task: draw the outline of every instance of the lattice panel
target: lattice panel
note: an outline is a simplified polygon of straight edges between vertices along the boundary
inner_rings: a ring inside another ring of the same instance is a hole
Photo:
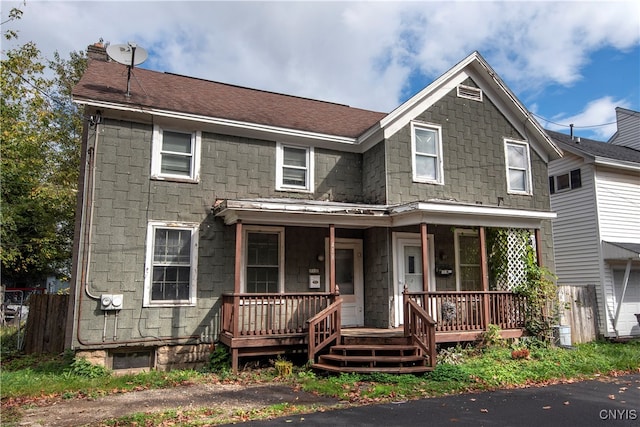
[[[523,283],[526,279],[526,259],[528,251],[532,249],[535,255],[535,240],[530,230],[522,229],[493,229],[488,233],[490,274],[491,283],[490,284],[492,289],[507,291],[511,291],[518,285]]]

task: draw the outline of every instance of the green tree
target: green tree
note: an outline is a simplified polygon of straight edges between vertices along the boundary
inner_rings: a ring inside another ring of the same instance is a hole
[[[0,220],[2,225],[0,254],[3,284],[29,285],[41,282],[47,275],[68,276],[70,267],[79,161],[82,112],[71,101],[71,90],[86,67],[86,56],[74,51],[66,61],[56,52],[53,60],[46,60],[32,41],[3,53],[0,82],[1,98],[0,138],[1,180]],[[5,39],[16,39],[15,32],[5,31]]]

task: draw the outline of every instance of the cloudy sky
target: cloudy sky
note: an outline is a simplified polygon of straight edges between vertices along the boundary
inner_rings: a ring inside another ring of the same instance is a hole
[[[389,112],[475,50],[479,51],[544,127],[569,133],[568,125],[573,122],[577,135],[606,141],[615,130],[615,106],[640,111],[640,2],[568,2],[516,1],[503,2],[469,1],[465,2],[405,1],[348,2],[326,1],[249,2],[193,1],[39,1],[15,2],[2,0],[2,22],[6,19],[11,7],[18,7],[24,11],[23,19],[4,24],[2,28],[19,30],[18,44],[33,40],[48,59],[57,50],[64,58],[72,51],[81,51],[101,38],[113,44],[133,42],[149,51],[149,58],[141,67],[289,94],[343,103],[356,107]],[[2,51],[15,45],[3,40]]]

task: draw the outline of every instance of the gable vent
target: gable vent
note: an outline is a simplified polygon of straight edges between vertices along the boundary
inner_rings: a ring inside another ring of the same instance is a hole
[[[474,87],[462,85],[457,85],[457,96],[463,98],[471,99],[473,100],[482,102],[483,95],[481,89]]]

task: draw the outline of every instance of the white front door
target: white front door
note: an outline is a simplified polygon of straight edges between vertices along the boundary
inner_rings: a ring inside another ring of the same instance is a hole
[[[342,307],[342,326],[364,326],[364,306],[362,240],[358,239],[343,239],[337,238],[335,241],[336,284],[343,300]],[[326,262],[327,291],[329,288],[329,244],[327,238],[326,249]]]
[[[423,290],[423,282],[422,251],[420,235],[413,233],[394,233],[393,241],[394,255],[394,273],[396,286],[394,298],[395,300],[395,327],[403,323],[403,292],[405,284],[410,292],[419,292]],[[433,235],[428,235],[427,239],[429,266],[429,290],[435,290],[435,268],[434,270],[435,258],[433,248]]]

